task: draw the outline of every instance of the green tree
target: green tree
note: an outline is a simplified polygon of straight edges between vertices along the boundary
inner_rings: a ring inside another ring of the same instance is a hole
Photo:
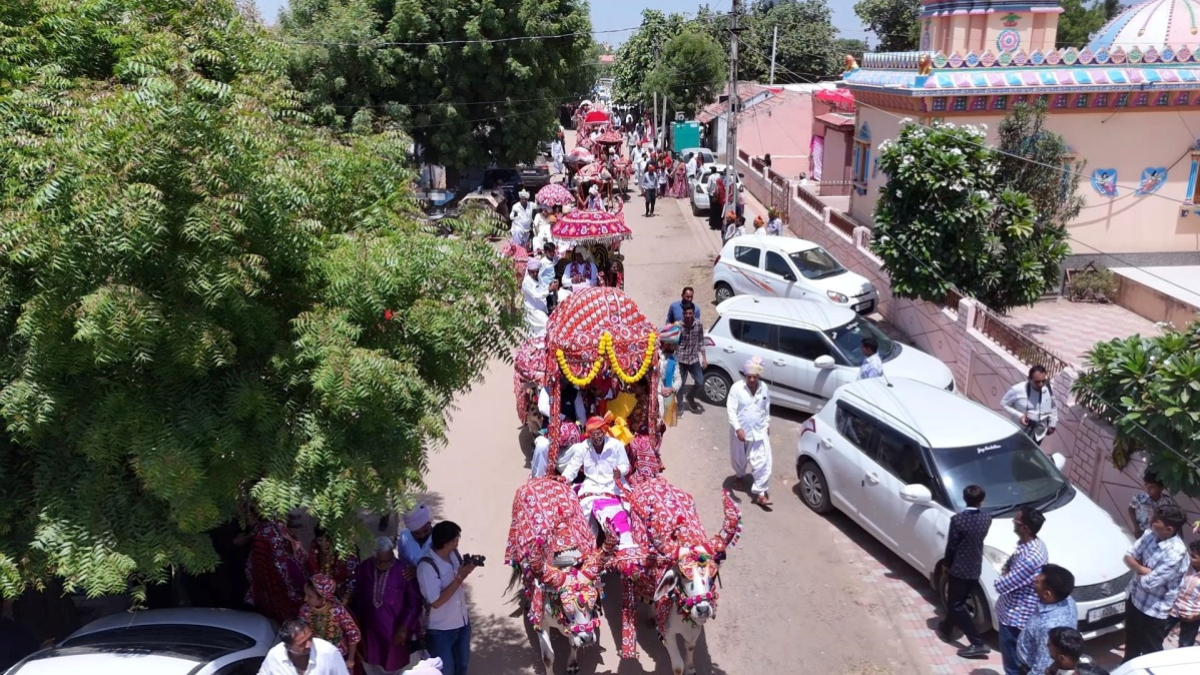
[[[261,26],[240,16],[229,0],[38,0],[0,9],[0,305],[0,476],[0,591],[6,598],[52,574],[93,595],[124,591],[128,583],[161,580],[170,566],[200,572],[217,563],[206,531],[232,517],[247,489],[268,515],[303,506],[346,543],[355,530],[359,507],[380,508],[388,495],[420,485],[428,449],[442,437],[453,396],[476,381],[489,358],[508,353],[521,319],[502,307],[516,292],[515,278],[484,241],[436,238],[417,222],[405,160],[409,140],[397,133],[339,137],[306,124],[284,82],[284,54]]]
[[[652,96],[645,86],[648,75],[659,67],[665,55],[662,51],[670,41],[683,32],[688,22],[683,15],[677,13],[667,14],[657,10],[645,9],[642,13],[641,25],[619,48],[613,74],[615,81],[614,99],[618,102],[631,104],[650,101]]]
[[[1066,246],[1040,226],[1034,198],[1010,186],[1000,170],[1002,159],[998,152],[984,144],[985,132],[975,127],[936,123],[931,127],[908,123],[894,141],[882,144],[879,150],[879,169],[889,177],[877,200],[872,247],[891,277],[893,292],[901,297],[940,301],[954,287],[999,311],[1033,303],[1047,289],[1048,268],[1057,269],[1066,253]],[[1054,185],[1062,185],[1061,162],[1051,166]]]
[[[831,10],[825,0],[789,0],[774,4],[754,18],[743,37],[747,42],[747,51],[751,58],[743,69],[739,53],[739,79],[766,81],[769,68],[774,30],[778,26],[778,39],[776,43],[776,80],[808,82],[829,78],[842,72],[842,56],[837,49],[837,29],[833,27]]]
[[[424,160],[454,169],[532,161],[541,142],[552,135],[557,123],[559,106],[587,94],[598,71],[587,4],[581,0],[294,0],[282,21],[283,33],[294,44],[288,72],[322,123],[341,126],[358,124],[383,129],[390,120],[399,120],[417,145]]]
[[[1096,0],[1085,6],[1084,0],[1061,0],[1060,5],[1064,11],[1060,16],[1056,36],[1056,48],[1064,48],[1072,46],[1080,49],[1088,43],[1096,32],[1124,9],[1119,0]]]
[[[880,39],[875,51],[886,52],[912,51],[919,48],[920,6],[919,0],[861,0],[854,5],[855,14]]]
[[[652,92],[666,92],[671,110],[684,112],[690,117],[694,116],[698,107],[714,100],[721,84],[727,79],[725,54],[715,40],[706,34],[690,28],[672,38],[666,45],[661,63],[647,76],[644,86],[643,98],[652,96]]]
[[[866,41],[858,39],[842,38],[836,41],[836,49],[839,56],[851,55],[861,62],[863,54],[869,50]]]
[[[1096,344],[1086,357],[1092,366],[1075,381],[1074,390],[1079,400],[1112,424],[1116,432],[1112,461],[1119,468],[1124,468],[1134,452],[1144,452],[1149,468],[1158,474],[1170,491],[1200,496],[1200,422],[1200,322],[1194,322],[1181,331],[1173,328],[1158,336],[1145,337],[1138,335]]]

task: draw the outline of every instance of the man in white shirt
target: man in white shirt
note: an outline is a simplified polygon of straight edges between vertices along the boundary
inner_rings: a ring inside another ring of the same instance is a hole
[[[770,412],[770,397],[767,385],[761,382],[763,367],[761,358],[755,357],[746,362],[743,368],[743,380],[730,387],[727,403],[727,412],[730,429],[730,453],[732,468],[740,481],[749,473],[753,478],[752,493],[754,503],[764,508],[771,506],[768,491],[772,465],[772,455],[769,434]]]
[[[532,239],[530,249],[531,252],[538,252],[542,251],[545,244],[551,241],[552,235],[552,225],[549,218],[550,213],[548,209],[544,207],[538,210],[532,221]]]
[[[405,528],[398,533],[396,551],[396,557],[408,566],[415,567],[420,558],[429,552],[431,546],[432,516],[428,506],[420,503],[417,507],[402,516]]]
[[[510,212],[512,242],[524,247],[528,246],[530,240],[534,211],[533,205],[529,200],[530,194],[523,190],[518,193],[518,202],[514,204]]]
[[[1044,366],[1036,365],[1030,368],[1027,382],[1018,383],[1008,390],[1002,398],[1001,405],[1020,426],[1040,445],[1044,437],[1055,433],[1058,417],[1052,391],[1048,379],[1048,373]]]
[[[429,607],[427,630],[427,646],[430,656],[442,659],[442,675],[466,675],[469,663],[471,632],[469,616],[463,585],[467,577],[476,569],[475,565],[465,563],[458,549],[462,529],[451,521],[441,521],[432,530],[432,550],[420,560],[417,569],[417,579],[422,596]]]
[[[883,368],[881,359],[878,353],[878,342],[876,338],[871,337],[867,337],[862,339],[861,348],[864,358],[860,367],[859,380],[883,376]]]
[[[623,484],[632,467],[623,444],[606,433],[610,423],[607,418],[592,417],[587,422],[585,429],[588,438],[567,450],[569,457],[561,473],[565,480],[572,483],[582,470],[585,477],[579,491],[581,505],[586,516],[595,516],[596,523],[612,522],[614,529],[620,538],[617,548],[626,549],[635,546],[631,536],[627,514],[620,498],[623,493]]]
[[[345,660],[336,646],[322,639],[313,637],[313,632],[308,622],[302,619],[293,619],[284,623],[278,633],[280,642],[270,649],[258,672],[259,675],[349,675]]]
[[[562,287],[575,291],[588,287],[598,285],[598,271],[595,263],[585,259],[584,254],[586,250],[586,246],[580,245],[574,249],[572,262],[565,269],[562,280]]]
[[[550,424],[547,424],[547,433],[540,434],[534,442],[534,448],[531,460],[531,475],[536,478],[546,476],[549,470],[548,464],[550,441],[548,432]],[[579,443],[579,426],[573,421],[561,420],[559,424],[559,460],[558,465],[562,465],[562,458],[567,455],[567,449]],[[549,417],[548,410],[545,416]]]
[[[545,331],[548,315],[547,297],[550,289],[540,283],[539,276],[543,263],[539,258],[530,258],[526,264],[526,274],[522,282],[522,294],[524,302],[525,320],[531,335],[540,335]]]

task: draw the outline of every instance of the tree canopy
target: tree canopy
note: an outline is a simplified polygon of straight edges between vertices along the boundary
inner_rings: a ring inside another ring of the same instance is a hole
[[[619,47],[613,71],[615,82],[614,99],[623,102],[643,102],[652,97],[645,87],[646,78],[659,67],[662,61],[664,47],[673,39],[682,33],[689,22],[682,14],[674,13],[668,14],[652,9],[643,9],[640,27]]]
[[[1041,129],[1044,108],[1026,109],[1020,104],[1002,122],[1000,151],[986,145],[983,129],[937,122],[931,127],[908,123],[896,139],[879,147],[879,170],[888,177],[876,204],[872,247],[891,277],[894,294],[940,303],[955,288],[998,311],[1031,304],[1058,281],[1060,264],[1067,254],[1065,222],[1078,213],[1077,175],[1065,173],[1066,147],[1059,136]]]
[[[854,6],[854,12],[860,19],[879,39],[876,51],[887,52],[915,51],[919,47],[920,15],[920,0],[859,0]]]
[[[554,134],[560,104],[577,101],[589,91],[597,71],[588,5],[580,0],[293,0],[281,20],[282,34],[290,41],[289,75],[320,122],[341,127],[357,123],[381,128],[397,120],[418,145],[423,159],[455,169],[533,161],[540,143]]]
[[[1111,19],[1121,12],[1124,8],[1119,0],[1094,0],[1086,7],[1083,0],[1061,0],[1060,5],[1064,11],[1060,14],[1056,36],[1056,48],[1064,48],[1073,46],[1080,49],[1087,45],[1093,35]]]
[[[657,91],[666,93],[671,110],[685,111],[691,117],[696,113],[697,107],[711,101],[716,97],[718,88],[726,79],[726,58],[718,43],[708,35],[693,29],[686,29],[667,42],[663,58],[656,68],[647,76],[643,86],[646,93]]]
[[[284,53],[261,26],[239,14],[230,0],[42,0],[5,5],[0,12],[0,338],[0,476],[0,591],[6,598],[52,574],[93,595],[124,591],[130,582],[161,580],[170,566],[201,572],[217,562],[206,531],[232,518],[248,490],[266,515],[302,507],[343,540],[356,526],[359,507],[380,508],[388,495],[420,484],[428,449],[442,437],[452,396],[475,381],[489,358],[508,353],[521,318],[497,305],[516,294],[515,278],[485,241],[437,238],[416,221],[405,137],[397,133],[340,136],[308,125],[285,82]]]
[[[1081,402],[1097,412],[1116,429],[1113,459],[1118,468],[1124,468],[1133,453],[1143,452],[1148,462],[1148,468],[1158,474],[1170,491],[1200,497],[1200,385],[1200,322],[1194,322],[1180,330],[1173,327],[1156,336],[1133,336],[1096,344],[1086,357],[1092,366],[1075,381],[1074,390]]]

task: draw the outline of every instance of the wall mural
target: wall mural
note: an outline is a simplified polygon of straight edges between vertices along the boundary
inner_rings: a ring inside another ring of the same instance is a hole
[[[1158,190],[1166,180],[1168,172],[1165,167],[1148,167],[1142,171],[1141,177],[1138,188],[1135,192],[1136,195],[1145,195],[1152,194]]]
[[[1114,167],[1110,169],[1096,169],[1092,172],[1091,181],[1091,185],[1101,196],[1114,197],[1118,196],[1117,183],[1117,171]]]

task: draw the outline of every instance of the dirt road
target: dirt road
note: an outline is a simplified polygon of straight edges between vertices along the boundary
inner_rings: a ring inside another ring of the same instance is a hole
[[[927,672],[924,662],[910,655],[873,588],[874,580],[869,571],[847,559],[843,521],[818,517],[807,510],[793,492],[795,481],[794,455],[800,417],[778,410],[771,430],[775,470],[772,513],[751,505],[741,485],[734,491],[743,507],[744,534],[721,569],[723,585],[716,619],[708,623],[696,656],[699,674],[804,673],[847,675]],[[491,675],[541,672],[533,635],[503,592],[509,575],[502,561],[514,489],[528,476],[528,439],[521,438],[515,411],[510,366],[493,362],[484,382],[459,400],[446,447],[430,457],[428,502],[439,518],[452,519],[464,528],[462,551],[488,555],[488,565],[474,574],[469,585],[474,625],[472,672]],[[662,322],[667,308],[685,284],[695,285],[706,325],[713,317],[710,269],[720,241],[695,218],[684,213],[688,202],[660,198],[656,217],[644,219],[642,201],[634,195],[624,211],[635,238],[625,244],[627,291],[652,321]],[[723,409],[707,406],[702,414],[686,414],[665,439],[663,452],[667,478],[695,496],[706,525],[712,531],[720,524],[720,489],[733,486]],[[600,645],[581,656],[582,673],[671,673],[669,657],[648,623],[640,629],[641,659],[621,661],[614,636],[619,634],[619,586],[615,577],[609,578]],[[565,672],[565,643],[555,639],[560,652],[556,672]]]

